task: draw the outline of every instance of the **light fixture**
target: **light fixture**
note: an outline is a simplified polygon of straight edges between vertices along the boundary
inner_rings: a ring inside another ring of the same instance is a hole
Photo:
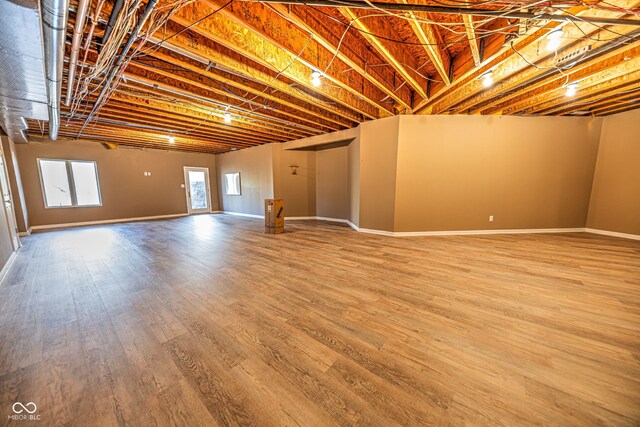
[[[168,139],[170,144],[174,144],[175,142],[175,138],[173,136],[169,136],[169,138]]]
[[[565,95],[568,97],[573,97],[577,92],[578,85],[577,83],[573,83],[566,86],[566,91]]]
[[[488,72],[481,76],[482,84],[485,88],[491,87],[492,86],[494,82],[492,74],[492,72]]]
[[[231,123],[232,120],[231,115],[230,113],[226,112],[225,111],[224,117],[224,121],[227,123]]]
[[[546,47],[547,51],[551,52],[555,51],[559,48],[562,41],[562,37],[564,33],[562,29],[558,29],[551,32],[546,36],[547,40],[547,44]]]
[[[319,71],[313,71],[311,75],[311,84],[312,82],[313,86],[318,87],[321,85],[321,79],[322,73]]]

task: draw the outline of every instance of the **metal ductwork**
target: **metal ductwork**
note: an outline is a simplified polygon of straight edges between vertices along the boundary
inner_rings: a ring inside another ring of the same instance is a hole
[[[49,136],[51,140],[57,140],[60,124],[60,110],[63,70],[64,48],[69,0],[40,0],[44,50],[44,55],[49,121]]]
[[[17,143],[27,143],[27,138],[24,132],[27,127],[25,119],[33,119],[46,121],[48,119],[46,90],[45,85],[39,5],[37,0],[0,0],[0,125],[13,141]]]
[[[69,71],[68,76],[67,91],[64,105],[69,106],[73,95],[73,91],[76,69],[85,22],[90,1],[88,0],[79,0],[78,11],[77,11],[75,24],[71,48],[70,61],[68,71]]]

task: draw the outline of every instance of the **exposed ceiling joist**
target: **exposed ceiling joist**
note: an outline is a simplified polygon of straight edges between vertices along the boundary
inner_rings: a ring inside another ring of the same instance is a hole
[[[474,62],[474,66],[479,66],[482,61],[479,48],[479,40],[476,33],[473,21],[473,16],[469,15],[463,15],[462,17],[464,22],[465,30],[469,44],[470,49]]]

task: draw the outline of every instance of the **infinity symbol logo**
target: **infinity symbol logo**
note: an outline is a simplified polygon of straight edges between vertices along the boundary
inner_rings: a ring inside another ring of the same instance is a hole
[[[31,402],[30,402],[25,405],[19,402],[17,402],[13,404],[12,408],[14,412],[14,413],[19,414],[25,411],[31,414],[35,413],[37,411],[37,407],[35,403]]]

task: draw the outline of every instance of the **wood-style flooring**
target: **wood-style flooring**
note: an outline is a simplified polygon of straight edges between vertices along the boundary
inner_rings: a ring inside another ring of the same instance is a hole
[[[9,418],[14,402],[35,403],[40,420],[31,425],[179,425],[322,426],[331,425],[391,426],[396,425],[638,425],[640,421],[640,242],[581,233],[558,234],[396,238],[362,234],[336,224],[311,221],[289,222],[284,235],[264,235],[262,221],[223,215],[203,215],[164,221],[110,225],[35,234],[24,239],[24,245],[0,290],[0,424],[29,425]]]

